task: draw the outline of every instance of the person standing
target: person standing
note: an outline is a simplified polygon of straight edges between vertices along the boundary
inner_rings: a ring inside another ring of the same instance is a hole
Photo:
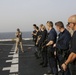
[[[34,53],[37,59],[41,58],[40,57],[40,53],[39,46],[39,41],[41,37],[41,31],[40,31],[38,26],[36,26],[36,33],[37,31],[36,36],[36,44],[35,53]]]
[[[61,33],[59,33],[57,42],[55,46],[56,46],[56,51],[57,53],[56,54],[59,65],[60,70],[61,68],[60,73],[63,75],[71,75],[70,73],[69,66],[66,71],[63,71],[62,67],[61,66],[66,59],[69,51],[68,52],[69,48],[69,43],[71,39],[71,35],[70,35],[69,31],[67,31],[64,27],[64,26],[63,22],[59,21],[55,23],[56,29]]]
[[[16,45],[15,50],[17,54],[19,48],[18,47],[20,44],[21,51],[24,52],[23,48],[22,39],[22,34],[19,28],[18,27],[16,34],[15,33],[16,39]]]
[[[49,32],[48,35],[47,39],[47,43],[43,46],[43,48],[47,47],[47,53],[48,57],[47,55],[48,59],[48,62],[49,66],[48,67],[50,68],[50,72],[49,70],[47,74],[43,74],[46,75],[51,74],[58,75],[57,64],[56,59],[54,55],[54,52],[55,50],[53,46],[56,42],[57,34],[54,28],[53,27],[53,22],[52,21],[48,21],[46,25]]]
[[[71,43],[70,54],[68,58],[62,65],[63,70],[66,71],[67,69],[68,64],[71,63],[71,71],[72,75],[76,75],[76,15],[71,15],[73,16],[69,17],[68,22],[69,27],[73,30],[74,30],[73,37],[72,35]]]
[[[43,66],[41,67],[47,67],[47,48],[42,48],[44,42],[45,42],[47,35],[47,31],[45,26],[43,24],[41,27],[41,39],[39,41],[40,48],[41,50],[40,49],[41,55],[42,60],[40,64],[41,65]]]
[[[37,39],[36,33],[37,35],[36,29],[37,25],[35,24],[33,24],[33,29],[34,29],[32,33],[33,40],[35,43],[36,46],[36,37]]]

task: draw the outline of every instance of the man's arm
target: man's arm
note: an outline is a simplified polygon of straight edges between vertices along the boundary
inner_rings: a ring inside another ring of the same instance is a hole
[[[72,62],[76,59],[76,53],[74,53],[72,52],[69,56],[65,63],[67,65]]]
[[[54,42],[53,41],[49,41],[47,44],[42,47],[42,48],[47,47],[53,44]]]
[[[38,43],[41,38],[38,36],[36,43],[37,46],[38,44]]]
[[[15,34],[16,38],[18,36],[18,32],[16,32]]]
[[[76,53],[74,53],[72,52],[69,56],[67,60],[66,59],[65,63],[62,64],[62,67],[65,72],[67,68],[67,66],[68,64],[72,62],[76,59]]]
[[[49,41],[46,45],[47,46],[49,46],[53,44],[54,42],[53,41]]]
[[[33,35],[37,35],[37,32],[36,32],[34,33],[33,34]]]

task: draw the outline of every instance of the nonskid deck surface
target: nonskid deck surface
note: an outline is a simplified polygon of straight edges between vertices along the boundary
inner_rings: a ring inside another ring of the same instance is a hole
[[[18,53],[15,53],[15,42],[10,42],[12,41],[8,42],[1,42],[0,45],[0,75],[43,75],[47,72],[47,68],[43,68],[43,67],[39,65],[41,60],[42,59],[36,59],[35,54],[34,56],[35,49],[33,41],[29,40],[27,41],[23,41],[23,47],[25,52],[23,54],[20,49]]]

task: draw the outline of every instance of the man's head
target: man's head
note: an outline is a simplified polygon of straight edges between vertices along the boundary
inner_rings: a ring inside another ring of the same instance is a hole
[[[21,29],[17,28],[17,31],[20,32],[20,30]]]
[[[36,31],[38,32],[39,31],[39,27],[37,25],[36,27]]]
[[[44,25],[41,27],[41,31],[47,30],[46,29],[46,27]]]
[[[64,26],[63,22],[59,21],[55,23],[56,28],[60,33],[63,28],[64,30]]]
[[[40,28],[40,31],[43,25],[42,23],[39,28]]]
[[[73,15],[69,17],[68,22],[69,25],[72,30],[75,30],[76,26],[76,15]]]
[[[33,23],[33,27],[35,30],[37,25],[35,23],[34,25]]]
[[[47,21],[46,26],[48,30],[52,29],[53,27],[53,22],[51,21]]]

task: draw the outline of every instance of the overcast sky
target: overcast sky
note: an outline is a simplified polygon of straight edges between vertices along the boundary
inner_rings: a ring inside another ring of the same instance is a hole
[[[55,23],[56,21],[60,21],[59,20],[64,22],[65,25],[67,22],[68,17],[71,15],[76,14],[76,0],[0,0],[0,32],[13,32],[17,29],[15,28],[20,28],[22,32],[23,31],[31,31],[33,30],[32,26],[34,23],[38,25],[42,24],[42,22],[45,26],[46,24],[46,22],[51,20],[52,21]]]

